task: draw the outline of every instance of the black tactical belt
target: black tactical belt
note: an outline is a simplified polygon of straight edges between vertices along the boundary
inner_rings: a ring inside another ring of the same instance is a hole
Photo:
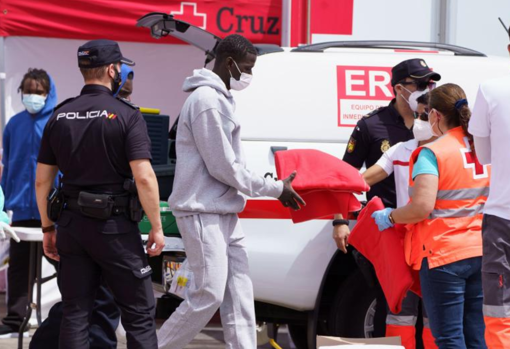
[[[129,212],[129,196],[112,196],[114,203],[112,214],[115,215],[120,215]],[[66,197],[65,200],[65,209],[75,212],[81,213],[81,208],[78,204],[78,198],[74,198]]]

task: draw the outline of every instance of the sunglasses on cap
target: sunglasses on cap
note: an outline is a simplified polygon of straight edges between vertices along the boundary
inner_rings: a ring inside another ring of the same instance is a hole
[[[434,81],[430,80],[426,81],[427,80],[413,80],[411,81],[404,81],[399,83],[399,84],[404,85],[415,85],[418,91],[422,91],[428,88],[430,90],[434,89],[436,87],[436,83]]]

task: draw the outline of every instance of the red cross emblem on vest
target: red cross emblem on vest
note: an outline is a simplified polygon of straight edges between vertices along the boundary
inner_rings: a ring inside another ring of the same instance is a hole
[[[171,11],[170,14],[173,15],[177,19],[178,19],[205,30],[207,26],[207,13],[199,13],[197,10],[197,3],[191,2],[181,2],[180,6],[180,10],[176,11]]]
[[[487,165],[481,165],[478,160],[474,151],[472,150],[467,137],[464,137],[464,142],[467,148],[461,148],[460,150],[463,157],[464,168],[471,168],[473,172],[473,179],[487,178],[488,174]]]

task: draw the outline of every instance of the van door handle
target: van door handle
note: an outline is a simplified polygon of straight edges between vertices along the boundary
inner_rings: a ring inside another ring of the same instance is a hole
[[[278,151],[283,151],[288,150],[288,148],[284,146],[271,146],[270,148],[272,153],[274,154]]]

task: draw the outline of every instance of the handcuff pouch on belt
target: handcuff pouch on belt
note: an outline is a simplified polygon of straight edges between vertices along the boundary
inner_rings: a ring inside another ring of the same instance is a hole
[[[59,219],[61,214],[64,207],[64,197],[61,190],[56,188],[53,188],[49,195],[47,199],[47,215],[49,219],[53,222],[55,222]]]
[[[61,177],[59,179],[59,183],[56,188],[52,188],[47,198],[47,215],[49,219],[53,222],[55,222],[59,219],[64,207],[65,200],[64,199],[64,195],[62,190],[62,186]]]
[[[92,193],[81,191],[78,197],[78,205],[82,214],[86,216],[102,220],[106,220],[110,218],[112,214],[114,206],[114,200],[112,196],[107,194],[102,194]]]

